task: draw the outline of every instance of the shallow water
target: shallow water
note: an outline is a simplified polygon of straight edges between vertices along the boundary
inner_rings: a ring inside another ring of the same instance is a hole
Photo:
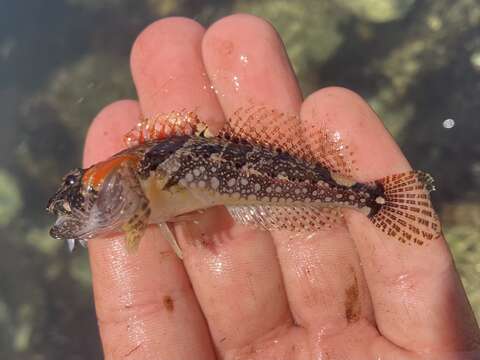
[[[94,312],[89,269],[85,250],[68,256],[65,245],[48,237],[48,228],[53,221],[43,210],[49,195],[55,190],[58,180],[68,170],[80,164],[84,137],[90,121],[103,106],[117,99],[136,97],[129,71],[129,51],[134,38],[144,27],[156,19],[171,15],[189,16],[207,26],[226,14],[239,11],[260,15],[270,20],[282,35],[305,94],[325,85],[339,85],[351,88],[365,97],[382,118],[415,168],[427,171],[433,175],[438,189],[433,198],[465,286],[478,318],[480,314],[480,125],[478,118],[480,111],[480,17],[475,0],[384,1],[392,6],[363,7],[368,1],[298,1],[287,6],[281,1],[256,2],[248,1],[192,1],[46,0],[32,2],[0,1],[0,106],[3,110],[0,132],[0,229],[3,246],[0,255],[0,358],[8,359],[97,359],[101,354]],[[242,85],[232,79],[234,87]]]

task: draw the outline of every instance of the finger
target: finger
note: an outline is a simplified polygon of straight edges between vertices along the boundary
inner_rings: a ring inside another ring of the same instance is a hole
[[[226,115],[230,114],[239,107],[251,104],[258,105],[267,105],[272,108],[283,111],[298,112],[302,101],[302,96],[283,44],[274,28],[264,20],[250,15],[234,15],[220,20],[209,29],[203,41],[203,55],[208,75],[219,100]]]
[[[367,332],[374,337],[376,333],[370,331],[371,325],[374,321],[373,311],[369,293],[354,242],[345,227],[336,226],[330,230],[325,229],[309,236],[293,236],[281,235],[275,236],[276,244],[289,299],[290,307],[296,323],[317,334],[321,332],[322,336],[315,339],[313,346],[320,345],[325,348],[324,338],[332,338],[338,334],[344,334],[348,331],[351,338],[357,338],[364,337]],[[310,128],[309,124],[321,122],[334,126],[323,114],[329,114],[337,109],[328,107],[322,108],[322,113],[318,113],[312,116],[310,112],[311,96],[303,104],[301,108],[301,120],[306,128]],[[314,141],[315,134],[308,134],[303,135],[306,143]],[[320,160],[323,154],[315,154]]]
[[[92,273],[96,310],[106,360],[131,356],[138,358],[167,358],[186,359],[193,353],[200,359],[211,359],[213,355],[207,329],[187,277],[182,266],[167,244],[158,241],[158,234],[153,230],[149,230],[144,238],[138,252],[132,255],[125,250],[123,236],[110,239],[97,239],[88,243]],[[138,121],[140,114],[138,103],[133,101],[121,101],[106,107],[96,118],[90,128],[85,145],[84,162],[87,166],[106,158],[122,149],[121,136]]]
[[[212,240],[221,243],[214,252],[205,251],[202,259],[194,264],[195,272],[190,272],[193,281],[205,285],[196,291],[211,329],[213,338],[221,354],[228,353],[257,341],[266,334],[291,323],[291,319],[274,246],[268,233],[236,225],[230,223],[228,228]],[[213,25],[207,32],[203,41],[203,56],[206,69],[225,115],[229,116],[234,110],[246,104],[252,99],[293,111],[299,110],[301,96],[281,42],[273,28],[264,21],[253,16],[235,15],[221,20]],[[224,217],[232,221],[226,213]]]
[[[143,240],[137,254],[130,256],[124,252],[122,238],[111,242],[94,242],[98,247],[92,247],[92,266],[96,270],[97,278],[104,279],[96,282],[100,286],[95,286],[99,317],[106,355],[114,358],[135,351],[138,356],[172,357],[185,358],[194,353],[201,358],[212,358],[213,354],[207,327],[181,263],[173,255],[167,243],[158,241],[158,233],[150,230]],[[114,117],[109,121],[102,121],[101,115],[95,123],[100,130],[92,131],[88,144],[99,145],[102,140],[95,138],[96,135],[120,126]],[[155,24],[140,36],[140,40],[152,31]],[[128,127],[132,127],[136,119],[131,119]],[[164,49],[168,52],[170,47],[166,43]],[[196,26],[197,35],[200,27]],[[199,39],[204,31],[200,31]],[[101,129],[103,123],[105,129]]]
[[[203,27],[195,21],[185,18],[169,18],[159,21],[147,28],[137,39],[132,50],[131,61],[132,74],[136,87],[143,115],[147,117],[155,117],[161,113],[185,109],[196,112],[202,120],[212,125],[221,124],[223,120],[223,114],[214,94],[210,88],[210,83],[204,68],[201,56],[201,40],[204,33]]]
[[[114,154],[124,149],[125,146],[122,141],[123,136],[141,117],[139,105],[137,101],[131,100],[121,100],[107,106],[100,112],[89,127],[83,154],[83,166],[88,167],[100,161],[107,159]],[[91,137],[94,137],[94,144],[90,145],[92,142]]]
[[[378,231],[364,215],[350,210],[347,214],[348,225],[357,246],[374,306],[378,329],[387,339],[403,348],[415,351],[429,351],[441,353],[459,349],[464,349],[478,340],[474,318],[453,264],[446,242],[440,237],[423,247],[406,246]],[[337,88],[327,88],[312,95],[304,105],[306,116],[328,118],[328,124],[340,133],[354,154],[358,169],[355,174],[357,180],[364,181],[378,179],[387,175],[404,172],[411,169],[407,161],[376,115],[362,99],[348,90]]]
[[[217,322],[211,322],[212,314],[230,329],[238,324],[238,317],[235,322],[232,317],[243,314],[256,304],[252,299],[258,294],[276,286],[275,282],[263,289],[270,276],[263,268],[263,248],[268,247],[268,243],[257,247],[258,253],[241,264],[241,271],[231,273],[227,270],[236,266],[238,258],[247,259],[239,255],[243,252],[233,244],[231,251],[224,251],[223,245],[218,247],[218,253],[212,252],[211,243],[236,244],[243,243],[245,234],[231,229],[231,220],[223,208],[215,208],[207,211],[194,222],[183,224],[175,224],[176,234],[184,253],[184,263],[209,326],[215,346],[230,342],[230,338]],[[154,116],[159,113],[184,108],[197,112],[201,119],[214,126],[223,122],[223,113],[206,75],[201,53],[201,42],[203,31],[198,24],[182,19],[175,19],[160,24],[154,34],[139,39],[134,48],[132,55],[132,69],[135,82],[139,93],[143,111],[149,116]],[[195,32],[185,30],[186,25],[178,23],[187,23],[199,30]],[[244,328],[248,331],[255,328],[244,322]],[[232,292],[238,294],[236,303],[231,296]],[[249,263],[255,264],[250,270]],[[163,33],[168,29],[168,37]],[[254,284],[261,282],[261,287]]]

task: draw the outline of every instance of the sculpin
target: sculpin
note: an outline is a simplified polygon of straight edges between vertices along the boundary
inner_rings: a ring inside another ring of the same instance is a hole
[[[440,232],[440,225],[430,202],[429,193],[433,189],[433,179],[427,174],[420,171],[411,171],[364,183],[354,181],[345,154],[346,148],[335,135],[320,127],[302,130],[299,118],[262,107],[253,107],[238,110],[215,136],[194,112],[180,111],[162,115],[155,119],[145,119],[124,137],[128,148],[106,160],[85,169],[75,169],[65,176],[59,189],[48,203],[47,210],[59,217],[50,232],[54,238],[67,240],[71,249],[77,240],[83,244],[91,238],[125,231],[127,247],[135,250],[148,224],[159,224],[179,256],[182,252],[165,224],[186,219],[185,214],[220,205],[226,206],[235,221],[248,226],[254,226],[267,230],[281,229],[299,233],[319,230],[338,222],[342,216],[341,208],[351,208],[362,212],[381,231],[405,243],[422,244],[435,238]],[[312,145],[307,145],[301,138],[302,131],[317,139]]]

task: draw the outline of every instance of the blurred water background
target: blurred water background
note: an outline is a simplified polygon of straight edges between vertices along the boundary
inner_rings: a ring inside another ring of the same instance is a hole
[[[135,93],[129,71],[129,51],[135,37],[146,25],[159,18],[172,15],[193,17],[206,26],[223,16],[240,11],[264,16],[274,24],[283,38],[305,94],[325,85],[340,85],[353,89],[365,97],[384,120],[415,168],[423,169],[433,174],[439,189],[433,196],[465,286],[478,318],[480,313],[480,2],[476,0],[355,0],[302,0],[298,1],[198,0],[0,0],[0,108],[2,112],[0,124],[0,229],[2,248],[0,255],[0,359],[72,359],[101,359],[101,354],[92,298],[91,282],[86,251],[80,251],[69,257],[64,244],[48,237],[48,228],[54,219],[43,212],[48,197],[55,189],[59,179],[68,169],[80,165],[83,139],[90,121],[104,105],[121,98],[135,98]]]

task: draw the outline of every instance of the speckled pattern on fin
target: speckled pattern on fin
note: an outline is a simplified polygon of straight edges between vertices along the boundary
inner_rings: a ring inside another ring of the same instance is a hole
[[[331,207],[321,207],[283,206],[261,205],[250,205],[246,206],[227,206],[228,210],[235,222],[244,225],[256,226],[266,230],[285,230],[303,233],[328,229],[335,225],[343,222],[343,216],[340,209]]]
[[[343,144],[340,134],[333,131],[329,131],[323,123],[304,125],[297,115],[285,113],[263,106],[253,106],[237,109],[227,121],[219,135],[228,138],[243,140],[272,149],[279,149],[292,155],[309,162],[318,162],[335,173],[341,174],[343,178],[347,179],[351,177],[354,161],[347,145]],[[304,141],[307,137],[312,140],[310,142]]]
[[[421,171],[412,171],[389,176],[375,182],[384,188],[384,197],[377,198],[376,201],[380,207],[379,211],[369,218],[381,231],[394,238],[404,243],[421,245],[426,241],[430,241],[438,237],[441,231],[441,226],[430,201],[429,192],[434,190],[433,179],[430,175]]]

